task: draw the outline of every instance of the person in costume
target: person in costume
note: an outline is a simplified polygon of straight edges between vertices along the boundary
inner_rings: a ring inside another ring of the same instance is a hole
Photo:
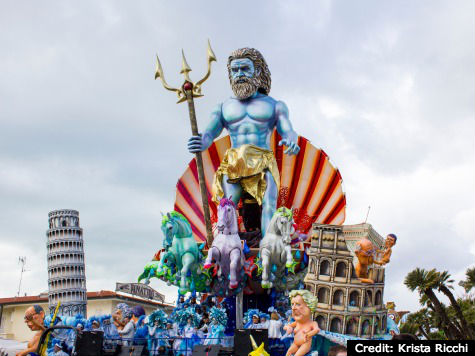
[[[188,144],[188,150],[192,153],[200,152],[208,148],[224,129],[228,130],[231,140],[231,148],[227,150],[219,168],[215,174],[213,185],[213,200],[216,204],[224,196],[231,196],[236,206],[243,192],[247,192],[262,208],[261,232],[264,233],[275,211],[280,180],[277,164],[270,146],[270,137],[275,127],[282,138],[278,143],[287,147],[284,153],[290,155],[299,153],[298,136],[293,129],[288,116],[288,108],[284,102],[276,100],[268,95],[271,87],[271,75],[264,57],[258,50],[251,48],[242,48],[232,52],[227,63],[229,79],[234,96],[217,105],[211,115],[211,121],[203,134],[190,137]]]
[[[169,319],[167,319],[167,321],[165,335],[168,339],[167,341],[168,343],[167,349],[169,347],[173,348],[174,344],[175,344],[175,340],[177,336],[177,330],[174,326],[173,320]]]
[[[208,313],[203,313],[202,317],[198,330],[198,334],[200,338],[205,339],[207,336],[210,323],[209,317]]]
[[[277,311],[272,311],[271,314],[270,319],[268,322],[268,338],[271,339],[280,339],[282,335],[281,336],[281,331],[283,324],[283,323]]]
[[[266,313],[260,313],[259,318],[259,325],[261,329],[268,329],[269,327],[269,315]]]
[[[204,343],[205,345],[222,344],[225,334],[225,330],[227,322],[227,315],[225,309],[214,307],[212,307],[209,313],[211,320],[211,322],[208,328],[208,334],[206,339]]]
[[[125,303],[120,303],[118,304],[117,304],[116,308],[112,316],[113,323],[117,329],[118,330],[122,330],[125,326],[126,325],[125,318],[128,317],[130,321],[131,315],[131,310],[129,306]]]
[[[53,351],[54,356],[69,356],[69,354],[64,351],[63,350],[62,346],[60,342],[61,341],[58,341],[54,342],[54,353]]]
[[[159,344],[161,340],[162,331],[159,324],[159,320],[155,320],[152,327],[150,324],[148,328],[149,342],[149,350],[152,355],[158,353]]]
[[[98,320],[94,320],[91,325],[91,331],[102,331],[102,329],[100,325],[100,322]]]
[[[258,309],[250,309],[245,313],[244,317],[245,323],[244,328],[249,329],[260,329],[260,321],[259,317],[260,313]]]
[[[152,355],[159,354],[159,350],[168,348],[170,345],[168,341],[168,333],[166,328],[167,324],[167,315],[162,309],[158,309],[153,312],[147,317],[145,322],[148,327],[148,332],[149,338],[148,347]]]
[[[123,342],[123,345],[127,346],[132,344],[132,342],[135,332],[136,327],[134,322],[132,319],[132,310],[127,306],[128,309],[124,312],[123,323],[126,325],[121,329],[118,328],[118,333],[121,337]]]
[[[194,345],[200,343],[200,340],[198,336],[197,329],[200,323],[201,316],[195,312],[194,308],[190,307],[175,309],[173,316],[178,324],[179,332],[177,332],[177,337],[174,343],[174,350],[176,355],[179,355],[181,353],[184,355],[191,355]]]

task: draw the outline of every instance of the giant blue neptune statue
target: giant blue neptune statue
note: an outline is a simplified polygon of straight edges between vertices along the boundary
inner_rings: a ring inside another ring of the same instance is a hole
[[[249,193],[262,207],[261,231],[264,233],[275,211],[280,180],[279,173],[275,158],[270,147],[270,137],[275,127],[282,138],[278,144],[286,146],[285,154],[297,154],[300,149],[298,145],[298,136],[293,129],[288,116],[288,110],[286,104],[269,96],[271,84],[271,76],[267,64],[259,51],[252,48],[242,48],[232,52],[228,59],[227,65],[230,83],[234,96],[217,105],[211,114],[211,121],[203,134],[190,137],[188,144],[188,148],[191,153],[199,152],[207,149],[226,127],[231,137],[231,147],[226,153],[215,175],[213,185],[213,199],[217,204],[223,196],[231,197],[236,205],[239,201],[243,192]]]

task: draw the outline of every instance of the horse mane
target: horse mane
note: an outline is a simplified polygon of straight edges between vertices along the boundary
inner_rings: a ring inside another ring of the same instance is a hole
[[[231,206],[235,209],[236,207],[234,202],[229,198],[226,198],[224,197],[220,200],[219,207]]]
[[[271,220],[268,225],[267,230],[265,234],[278,234],[278,231],[276,227],[276,221],[280,214],[275,213],[271,219]]]
[[[168,222],[175,223],[177,224],[178,228],[178,232],[179,233],[176,233],[182,237],[189,237],[192,235],[192,231],[191,226],[187,219],[181,214],[175,211],[173,211],[163,216],[162,221],[162,229],[165,227]]]
[[[278,217],[282,216],[286,217],[290,220],[294,219],[293,218],[292,210],[285,207],[281,207],[276,210],[276,211],[272,217],[271,221],[269,223],[266,233],[278,234],[278,231],[276,227],[276,221]]]

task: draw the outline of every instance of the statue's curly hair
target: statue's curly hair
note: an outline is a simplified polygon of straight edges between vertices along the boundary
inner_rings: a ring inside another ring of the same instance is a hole
[[[316,296],[312,295],[308,290],[292,290],[289,294],[290,301],[291,300],[295,297],[300,295],[303,299],[306,304],[309,308],[312,313],[316,312],[317,304],[318,300]]]
[[[244,47],[233,51],[228,58],[227,66],[228,70],[228,75],[231,83],[232,81],[230,64],[232,60],[242,58],[247,58],[253,61],[254,66],[257,72],[256,78],[258,81],[258,92],[267,95],[269,94],[271,87],[271,74],[267,64],[264,58],[260,52],[253,48]]]

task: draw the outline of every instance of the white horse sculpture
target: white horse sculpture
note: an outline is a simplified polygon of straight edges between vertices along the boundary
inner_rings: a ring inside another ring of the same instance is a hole
[[[292,210],[282,207],[281,206],[274,214],[269,224],[265,235],[260,244],[260,256],[262,263],[262,279],[261,284],[263,288],[270,288],[274,285],[270,280],[270,270],[274,264],[276,267],[275,274],[276,278],[282,277],[286,267],[291,267],[293,262],[291,250],[291,237],[294,233]]]
[[[214,260],[219,268],[218,275],[223,275],[226,279],[229,274],[229,288],[234,289],[238,287],[240,272],[244,264],[244,256],[241,241],[238,232],[237,215],[235,206],[232,199],[222,198],[218,207],[218,221],[217,228],[219,233],[214,239],[203,268],[210,268]]]

